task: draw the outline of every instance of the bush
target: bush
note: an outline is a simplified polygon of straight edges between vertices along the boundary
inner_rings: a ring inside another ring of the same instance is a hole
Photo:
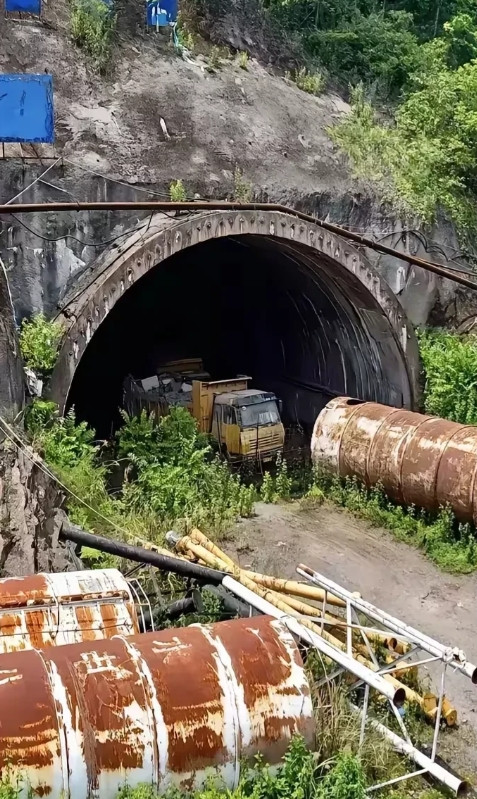
[[[215,457],[208,438],[199,432],[195,419],[184,408],[171,408],[170,413],[155,424],[144,412],[139,419],[124,417],[126,422],[118,435],[118,455],[129,461],[134,469],[134,481],[125,483],[123,493],[126,506],[137,511],[146,509],[154,514],[160,521],[172,524],[180,520],[187,527],[198,526],[210,531],[218,531],[238,517],[251,514],[255,497],[254,488],[243,485],[237,476],[231,475],[226,465]]]
[[[245,203],[250,203],[253,198],[253,189],[251,184],[245,180],[242,171],[237,167],[234,172],[234,201]]]
[[[293,74],[288,75],[292,79],[301,90],[313,95],[319,95],[324,90],[325,82],[324,76],[319,73],[311,73],[304,67]]]
[[[25,366],[44,378],[52,372],[56,362],[62,331],[61,326],[56,322],[47,320],[41,312],[28,320],[23,321],[20,333],[20,346]]]
[[[449,69],[447,62],[449,47],[441,40],[420,47],[419,64],[410,81],[412,87],[395,113],[395,124],[390,125],[379,122],[370,103],[366,101],[363,88],[352,91],[352,112],[337,126],[330,130],[331,137],[348,155],[356,175],[378,181],[386,199],[396,202],[403,212],[417,216],[425,223],[433,223],[440,208],[450,217],[463,234],[474,230],[476,219],[475,195],[476,191],[477,137],[475,124],[477,104],[477,61],[472,61],[456,69]]]
[[[181,179],[170,182],[169,190],[169,194],[171,202],[185,202],[187,199],[185,188]]]
[[[428,329],[419,334],[420,352],[424,368],[425,383],[424,388],[424,411],[460,423],[473,425],[477,424],[477,337],[473,335],[461,336],[449,331]]]
[[[336,763],[332,769],[325,777],[318,787],[318,791],[315,795],[316,799],[365,799],[366,793],[366,788],[364,772],[361,764],[357,757],[353,755],[342,753],[337,758]]]
[[[331,74],[340,76],[347,83],[355,83],[361,81],[368,83],[376,83],[383,95],[396,94],[406,82],[417,57],[418,43],[416,36],[411,32],[412,15],[401,11],[392,11],[387,14],[373,13],[365,16],[360,14],[350,22],[345,21],[335,28],[328,30],[316,30],[307,36],[307,48]]]
[[[101,0],[73,0],[71,23],[71,34],[73,41],[87,53],[92,59],[99,71],[104,71],[110,62],[112,42],[116,24],[116,16],[112,11],[111,7]]]

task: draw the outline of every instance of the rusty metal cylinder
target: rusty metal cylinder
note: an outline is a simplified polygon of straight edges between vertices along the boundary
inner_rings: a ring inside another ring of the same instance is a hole
[[[301,734],[310,745],[314,735],[314,721],[309,687],[295,640],[281,622],[264,616],[132,636],[0,655],[0,774],[19,781],[21,796],[80,799],[115,799],[120,787],[147,783],[161,793],[174,786],[187,793],[200,788],[212,776],[231,789],[239,781],[241,761],[250,761],[260,752],[271,765],[279,762],[293,734]]]
[[[450,506],[459,520],[477,522],[477,427],[463,425],[438,418],[378,404],[340,396],[327,404],[316,420],[311,443],[313,463],[317,468],[340,477],[355,476],[369,487],[380,484],[389,497],[399,503],[435,510],[444,506]]]

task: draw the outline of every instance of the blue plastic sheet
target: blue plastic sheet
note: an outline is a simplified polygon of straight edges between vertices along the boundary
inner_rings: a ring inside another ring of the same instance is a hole
[[[27,13],[40,16],[41,10],[41,0],[5,0],[5,10],[8,12],[14,12]]]
[[[177,4],[177,0],[150,0],[147,5],[147,25],[153,27],[164,27],[173,24],[177,19],[178,8]]]
[[[52,75],[17,74],[2,74],[0,78],[0,142],[50,143],[54,142],[54,119]]]

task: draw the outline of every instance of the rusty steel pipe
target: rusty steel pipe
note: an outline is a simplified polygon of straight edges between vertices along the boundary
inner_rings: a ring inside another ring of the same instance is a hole
[[[22,577],[0,579],[0,653],[70,644],[122,635],[128,636],[139,633],[139,625],[133,596],[129,584],[116,568],[53,574],[43,573]]]
[[[477,428],[401,409],[344,397],[330,401],[318,416],[314,428],[311,445],[313,464],[319,469],[342,477],[355,476],[369,487],[380,484],[389,497],[399,503],[418,506],[434,511],[446,505],[450,506],[458,519],[477,522]]]
[[[225,787],[232,788],[239,782],[241,761],[252,761],[259,752],[270,765],[279,763],[293,734],[301,734],[309,745],[314,741],[314,720],[309,686],[295,640],[281,621],[267,617],[256,617],[203,626],[199,625],[101,641],[0,655],[0,773],[20,782],[22,799],[32,795],[54,799],[88,799],[92,796],[115,799],[119,788],[147,783],[161,793],[173,786],[186,793],[200,789],[210,777],[217,777]]]

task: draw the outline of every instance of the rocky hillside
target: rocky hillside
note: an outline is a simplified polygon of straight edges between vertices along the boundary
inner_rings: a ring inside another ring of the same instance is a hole
[[[207,60],[200,56],[192,62],[182,61],[162,34],[143,34],[134,18],[119,18],[120,39],[114,48],[112,64],[107,76],[98,76],[69,36],[68,9],[63,0],[49,0],[45,24],[12,22],[1,17],[0,68],[3,72],[49,72],[54,76],[57,152],[88,168],[136,183],[164,186],[174,179],[182,178],[190,191],[223,196],[224,190],[231,187],[234,168],[239,165],[257,193],[279,198],[296,194],[305,195],[323,192],[341,193],[351,188],[347,171],[325,132],[347,108],[337,95],[310,96],[251,58],[245,70],[232,55],[213,73],[207,71]]]

